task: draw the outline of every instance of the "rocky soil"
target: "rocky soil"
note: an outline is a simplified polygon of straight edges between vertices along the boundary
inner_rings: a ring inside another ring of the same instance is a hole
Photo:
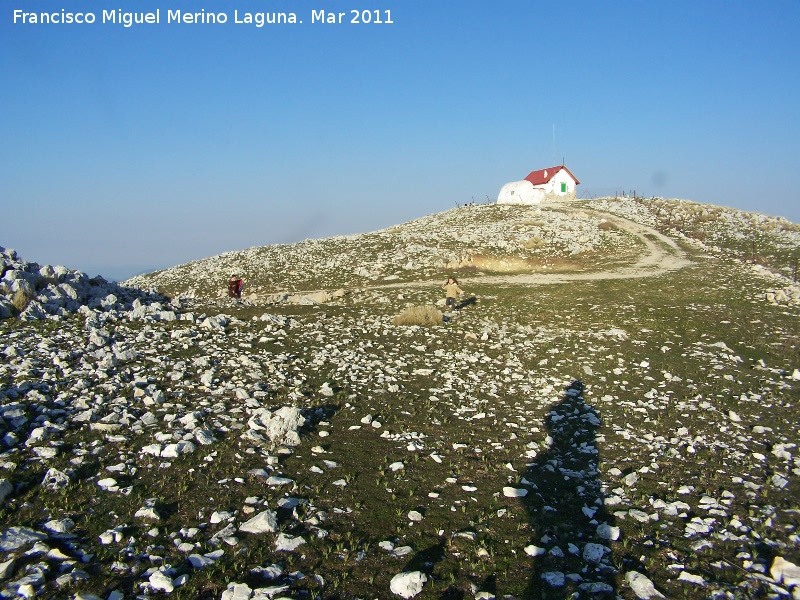
[[[0,597],[85,598],[513,598],[685,598],[800,597],[800,442],[796,427],[800,394],[800,307],[790,268],[800,246],[792,223],[687,202],[605,200],[578,206],[529,208],[484,206],[457,209],[372,234],[255,249],[208,259],[116,285],[65,268],[36,265],[3,250],[0,311]],[[430,285],[457,269],[467,294],[461,309],[432,327],[395,326],[392,319],[408,306],[441,303],[441,291]],[[259,292],[244,303],[216,298],[234,269]],[[656,250],[676,268],[639,268],[637,277],[580,277],[631,269]],[[560,272],[533,285],[518,279],[549,270]],[[622,218],[654,232],[623,227]],[[476,257],[492,257],[479,270]]]

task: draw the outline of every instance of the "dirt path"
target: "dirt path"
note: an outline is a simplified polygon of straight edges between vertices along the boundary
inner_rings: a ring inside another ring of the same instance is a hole
[[[591,280],[641,278],[653,276],[683,268],[692,263],[674,240],[652,228],[642,225],[631,220],[604,212],[582,208],[584,212],[593,213],[609,221],[621,229],[637,237],[646,247],[637,262],[632,265],[609,270],[586,273],[533,273],[525,274],[460,276],[460,280],[465,283],[486,284],[539,285]],[[407,282],[366,286],[370,289],[374,288],[389,289],[393,288],[437,286],[442,285],[437,281],[420,281]]]
[[[578,281],[592,281],[608,279],[624,279],[649,277],[680,269],[692,263],[674,240],[654,229],[625,218],[602,211],[582,207],[574,209],[587,213],[591,213],[610,222],[620,229],[632,234],[643,244],[644,248],[638,260],[632,265],[611,269],[592,272],[554,273],[535,273],[496,275],[460,275],[459,279],[467,286],[471,284],[516,285],[540,285],[557,284]],[[428,279],[391,283],[386,283],[356,286],[360,289],[390,289],[440,287],[441,281]],[[324,290],[293,291],[293,294],[301,296],[316,293]],[[565,204],[558,204],[559,208],[563,209]]]

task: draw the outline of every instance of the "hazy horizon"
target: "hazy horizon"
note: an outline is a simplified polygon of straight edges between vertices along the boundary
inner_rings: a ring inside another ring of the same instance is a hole
[[[800,55],[793,24],[800,21],[800,3],[794,1],[748,2],[595,3],[581,0],[556,7],[519,0],[496,3],[468,0],[457,4],[383,0],[383,24],[311,23],[311,11],[320,7],[308,0],[275,0],[268,10],[295,11],[299,23],[266,25],[208,24],[102,24],[99,0],[73,0],[65,10],[97,12],[95,25],[14,24],[12,9],[0,15],[0,97],[6,118],[0,121],[0,201],[8,218],[0,219],[0,243],[39,263],[57,263],[106,276],[178,264],[235,249],[380,229],[469,201],[495,199],[502,185],[563,161],[581,182],[578,190],[585,198],[634,189],[640,195],[680,198],[800,220],[800,83],[795,74]],[[197,11],[265,10],[257,0],[242,0],[234,7],[222,0],[200,0]],[[136,6],[120,4],[119,9],[142,11],[167,8],[160,0],[137,0]],[[353,7],[340,0],[326,0],[324,10],[348,12]],[[30,0],[25,10],[58,9],[44,0]]]

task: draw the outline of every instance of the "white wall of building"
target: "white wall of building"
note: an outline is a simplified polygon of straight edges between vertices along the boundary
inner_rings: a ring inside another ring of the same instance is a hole
[[[497,201],[498,204],[537,204],[544,201],[545,193],[542,189],[535,188],[528,180],[522,180],[508,183],[501,187]]]
[[[576,190],[575,180],[569,175],[565,169],[561,169],[546,185],[548,186],[547,193],[560,196],[565,195],[574,194]],[[562,190],[562,184],[566,184],[563,188]]]

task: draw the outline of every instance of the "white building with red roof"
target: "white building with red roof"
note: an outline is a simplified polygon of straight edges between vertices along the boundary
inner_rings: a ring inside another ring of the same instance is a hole
[[[577,179],[565,166],[561,165],[531,172],[526,178],[521,181],[507,183],[501,189],[497,199],[497,203],[518,204],[537,204],[542,202],[574,199],[576,194],[576,188],[580,183]]]

